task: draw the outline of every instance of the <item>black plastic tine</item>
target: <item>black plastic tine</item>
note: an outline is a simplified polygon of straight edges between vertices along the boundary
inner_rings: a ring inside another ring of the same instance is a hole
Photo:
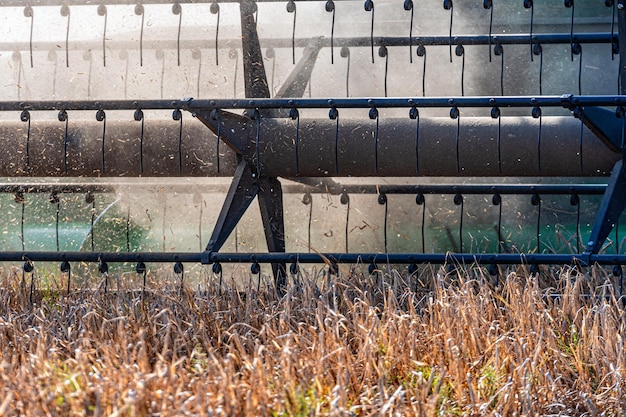
[[[142,290],[141,293],[141,300],[144,301],[145,299],[146,279],[147,273],[147,269],[145,263],[142,261],[138,261],[135,268],[136,268],[136,273],[143,276]]]
[[[55,205],[55,233],[56,251],[58,252],[60,251],[59,236],[59,232],[60,210],[60,199],[57,193],[55,192],[50,195],[50,200],[49,198],[50,203]]]
[[[289,269],[289,271],[292,276],[294,283],[294,284],[298,284],[298,279],[297,279],[300,272],[298,261],[296,260],[297,261],[291,263]]]
[[[272,71],[270,88],[270,92],[273,94],[274,90],[275,72],[275,66],[276,62],[275,51],[272,47],[270,47],[266,49],[266,57],[272,61]]]
[[[25,152],[25,160],[26,172],[30,172],[30,147],[31,125],[31,118],[30,114],[28,110],[23,110],[20,115],[20,120],[25,123],[27,123],[26,135]]]
[[[253,262],[250,267],[250,271],[252,275],[257,275],[257,292],[261,291],[260,290],[261,276],[261,268],[259,263],[257,262]]]
[[[288,0],[286,7],[287,12],[289,13],[293,13],[292,39],[292,63],[294,66],[296,62],[295,57],[295,39],[296,25],[297,9],[296,4],[294,0]]]
[[[501,96],[504,96],[504,71],[505,67],[504,58],[504,50],[501,44],[497,42],[495,46],[494,47],[494,53],[496,56],[500,56],[501,60],[500,77],[500,92]]]
[[[460,172],[460,156],[459,152],[460,140],[460,112],[457,106],[451,108],[450,113],[450,117],[457,120],[456,139],[456,164],[457,172]]]
[[[140,148],[139,154],[140,162],[140,175],[143,175],[144,170],[143,157],[143,151],[144,133],[145,123],[144,114],[142,110],[138,108],[134,113],[134,121],[141,121],[140,140],[140,144],[139,142]]]
[[[143,66],[143,38],[145,18],[145,13],[144,6],[140,3],[138,3],[135,7],[134,11],[137,16],[141,16],[141,20],[140,33],[139,42],[140,62],[140,66]]]
[[[127,252],[130,252],[131,248],[130,241],[130,221],[131,223],[130,216],[130,199],[127,204],[126,227],[126,246]]]
[[[182,174],[183,169],[183,165],[182,146],[183,120],[182,113],[180,109],[175,109],[172,114],[172,119],[179,122],[178,143],[179,174]]]
[[[216,15],[216,23],[215,42],[215,46],[216,66],[220,65],[219,64],[219,36],[220,14],[220,7],[217,1],[215,0],[210,4],[210,13]]]
[[[219,294],[222,295],[222,274],[223,270],[221,265],[218,261],[212,265],[212,270],[213,274],[218,276],[219,278],[218,284],[219,286]]]
[[[462,44],[458,44],[455,49],[455,55],[462,58],[461,75],[461,95],[464,96],[464,83],[465,61],[464,48]]]
[[[327,0],[326,4],[325,5],[325,10],[330,13],[332,13],[331,26],[330,44],[331,54],[331,64],[334,64],[334,39],[335,17],[335,11],[336,13],[335,5],[333,0]]]
[[[573,114],[577,118],[581,121],[580,125],[579,144],[579,162],[581,174],[582,175],[584,171],[583,160],[583,144],[584,122],[584,108],[579,106],[574,109]]]
[[[575,206],[577,211],[576,222],[576,231],[575,235],[576,243],[576,247],[577,253],[580,253],[580,211],[581,213],[580,204],[580,199],[577,193],[570,196],[570,205]],[[617,226],[616,228],[616,235],[617,233]]]
[[[542,79],[543,65],[543,61],[542,46],[538,43],[533,45],[533,53],[534,55],[538,55],[540,60],[539,65],[539,74],[538,78],[539,90],[539,95],[542,95]]]
[[[67,174],[68,172],[67,150],[68,140],[68,113],[64,110],[60,110],[58,116],[58,120],[65,124],[64,134],[63,149],[63,157],[64,173]]]
[[[20,231],[20,236],[21,240],[22,250],[25,250],[25,237],[24,233],[25,215],[25,202],[24,200],[21,204],[21,210]]]
[[[426,66],[426,50],[424,45],[420,44],[417,48],[417,56],[423,57],[422,81],[422,96],[425,97],[425,88]]]
[[[537,253],[541,253],[540,238],[541,213],[541,197],[537,194],[533,194],[531,198],[531,203],[532,205],[537,207],[537,216],[536,233],[536,237]]]
[[[580,117],[581,122],[580,125],[579,146],[579,152],[580,164],[581,174],[583,174],[584,170],[583,160],[584,162],[583,153],[583,136],[585,128],[584,125],[584,111],[582,107],[581,106]]]
[[[412,0],[405,0],[403,5],[405,10],[405,11],[409,11],[411,12],[409,28],[409,51],[410,63],[413,63],[413,57],[412,53],[413,45],[413,39],[412,35],[413,31],[414,11],[414,4]]]
[[[63,261],[60,266],[60,270],[61,272],[66,274],[67,276],[67,287],[66,292],[68,296],[69,296],[71,288],[71,266],[69,262],[67,261]]]
[[[34,18],[34,12],[32,7],[28,4],[27,4],[24,9],[24,15],[26,18],[30,18],[31,22],[30,28],[29,43],[30,65],[32,69],[34,65],[33,58],[33,40]]]
[[[564,4],[566,8],[571,8],[571,12],[570,33],[570,41],[571,51],[570,49],[571,61],[575,60],[574,59],[574,55],[573,48],[574,42],[573,38],[574,24],[574,13],[575,11],[574,0],[564,0]]]
[[[532,117],[538,119],[538,123],[537,144],[537,157],[538,169],[538,173],[541,174],[541,150],[542,128],[542,112],[540,107],[534,107],[532,110]]]
[[[343,192],[340,197],[340,202],[342,205],[346,205],[346,214],[345,237],[345,252],[348,253],[349,251],[349,229],[350,207],[350,198],[348,193],[347,192]]]
[[[416,204],[422,207],[421,226],[421,241],[422,253],[425,253],[425,215],[426,209],[425,198],[424,194],[420,193],[416,195]]]
[[[499,174],[502,174],[502,166],[501,143],[501,112],[499,107],[493,107],[491,110],[491,116],[493,119],[497,119],[498,124],[497,137],[497,150],[498,166]]]
[[[453,18],[453,1],[451,0],[444,0],[443,2],[443,6],[445,10],[450,10],[450,14],[449,35],[449,58],[451,64],[452,62],[452,40]]]
[[[375,15],[374,4],[373,0],[365,0],[364,7],[365,11],[371,12],[371,22],[370,35],[371,57],[372,63],[376,62],[375,61],[374,52],[374,17]]]
[[[108,264],[104,261],[102,259],[98,259],[98,270],[104,277],[104,293],[106,294],[108,290]]]
[[[582,69],[583,53],[581,44],[576,42],[572,44],[572,52],[573,54],[578,56],[579,58],[578,79],[578,94],[582,96]]]
[[[299,137],[299,133],[300,127],[299,129],[300,122],[298,109],[294,108],[290,110],[289,115],[291,119],[295,121],[295,127],[296,131],[295,136],[295,149],[296,169],[296,176],[300,175],[299,174]]]
[[[385,58],[385,62],[384,83],[384,96],[388,98],[388,66],[389,62],[388,51],[387,47],[384,44],[379,47],[378,53],[379,57],[384,58]]]
[[[605,5],[608,7],[612,7],[611,30],[611,42],[612,46],[611,51],[611,60],[613,61],[615,58],[615,54],[620,51],[618,46],[616,46],[616,41],[614,40],[615,34],[615,20],[616,8],[615,1],[613,0],[605,0]]]
[[[311,234],[312,218],[313,202],[311,194],[307,192],[307,193],[304,194],[302,199],[302,203],[309,206],[308,218],[307,239],[307,245],[308,251],[310,254],[311,250]]]
[[[66,65],[69,69],[69,44],[70,22],[70,8],[68,4],[66,4],[61,7],[60,15],[64,17],[67,17],[67,23],[66,34],[65,45]]]
[[[106,115],[103,109],[99,109],[96,114],[96,120],[103,123],[102,137],[101,148],[101,167],[102,165],[101,172],[102,176],[106,173],[105,168],[105,149],[106,127]]]
[[[196,97],[200,98],[201,96],[200,91],[202,75],[202,54],[200,49],[198,48],[193,48],[192,53],[192,58],[198,60],[198,70],[197,74],[196,93]]]
[[[198,231],[199,252],[203,250],[203,232],[202,228],[203,216],[203,205],[204,201],[201,193],[195,193],[193,199],[194,197],[194,204],[198,204],[199,208]]]
[[[90,237],[91,249],[92,253],[95,249],[95,243],[94,232],[95,218],[96,206],[94,193],[88,192],[85,196],[85,202],[91,205],[90,214],[90,229],[89,233]]]
[[[251,119],[256,121],[256,126],[255,149],[255,155],[256,173],[258,179],[261,174],[260,148],[261,119],[261,115],[259,109],[255,108],[251,113]]]
[[[35,279],[34,266],[32,262],[28,258],[24,258],[24,263],[22,271],[22,282],[25,282],[25,273],[31,273],[30,291],[29,296],[29,300],[31,306],[33,304],[33,300],[35,288]]]
[[[492,54],[491,50],[492,38],[493,16],[493,11],[494,9],[492,0],[483,0],[483,8],[486,10],[490,10],[489,30],[488,37],[488,46],[489,58],[489,62],[492,62]]]
[[[416,174],[420,173],[419,172],[419,138],[420,118],[419,111],[416,107],[412,107],[409,112],[410,119],[416,120],[416,125],[415,146],[416,168]]]
[[[216,161],[217,173],[220,174],[220,153],[221,131],[221,124],[222,126],[221,117],[221,111],[218,109],[214,109],[210,114],[213,120],[217,120],[216,149]]]
[[[24,230],[24,224],[25,204],[25,200],[24,193],[20,191],[21,192],[16,192],[14,196],[14,201],[18,204],[20,204],[21,211],[20,224],[20,236],[22,251],[26,250],[25,249]]]
[[[339,174],[339,148],[338,144],[339,122],[339,113],[336,107],[332,107],[329,112],[329,118],[336,121],[335,132],[335,141],[334,145],[335,149],[335,172]]]
[[[237,86],[238,64],[238,51],[235,49],[230,49],[229,52],[229,58],[234,60],[235,62],[233,81],[233,97],[234,99],[237,95]]]
[[[502,236],[501,223],[502,225],[502,204],[501,195],[496,193],[492,198],[492,204],[498,206],[498,218],[496,227],[497,237],[498,241],[497,248],[498,253],[501,253],[505,242]]]
[[[378,173],[379,167],[378,160],[379,160],[378,156],[379,144],[379,115],[378,110],[374,107],[372,107],[369,112],[369,117],[371,120],[375,120],[376,124],[374,134],[374,146],[375,168],[375,173]]]
[[[162,251],[164,251],[165,253],[166,247],[166,233],[167,221],[166,223],[167,215],[167,196],[166,194],[162,194],[163,201],[162,218]]]
[[[384,225],[383,229],[384,233],[384,252],[388,254],[388,233],[387,229],[388,219],[388,199],[386,193],[382,193],[378,195],[378,202],[380,205],[384,205]]]
[[[180,275],[180,280],[179,293],[183,293],[182,292],[184,285],[184,266],[182,262],[178,261],[174,265],[173,269],[175,274]]]
[[[341,57],[346,58],[347,58],[346,79],[346,97],[350,97],[349,90],[350,66],[350,51],[348,47],[344,46],[340,49],[340,53]]]
[[[181,65],[180,50],[180,42],[182,22],[182,7],[180,3],[176,2],[172,5],[172,13],[179,16],[177,35],[177,65],[179,66]]]
[[[534,60],[534,55],[533,51],[534,43],[533,35],[534,17],[534,7],[533,0],[524,0],[523,4],[525,9],[530,9],[530,23],[529,27],[530,51],[531,62],[535,61]]]
[[[103,29],[102,42],[103,66],[106,67],[106,37],[108,17],[107,9],[105,5],[104,4],[100,4],[99,6],[98,4],[97,12],[99,16],[104,17]]]
[[[459,235],[459,246],[460,252],[463,252],[463,228],[464,206],[464,200],[462,194],[458,193],[454,196],[454,204],[458,206],[460,206]]]

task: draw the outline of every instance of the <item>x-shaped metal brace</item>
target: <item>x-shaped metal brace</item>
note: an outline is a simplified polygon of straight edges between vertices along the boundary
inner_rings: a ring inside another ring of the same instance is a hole
[[[235,228],[256,196],[258,199],[265,236],[269,252],[285,252],[284,220],[282,190],[281,183],[277,178],[265,177],[256,177],[256,172],[245,159],[240,158],[240,160],[212,234],[202,260],[203,263],[210,263],[210,252],[218,252]],[[276,287],[279,293],[283,291],[286,284],[286,267],[284,263],[274,263],[272,266]]]

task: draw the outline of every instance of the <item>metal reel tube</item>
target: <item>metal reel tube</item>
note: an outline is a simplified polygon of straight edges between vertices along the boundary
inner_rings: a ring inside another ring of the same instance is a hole
[[[464,117],[458,131],[459,144],[457,153],[457,121],[449,118],[421,118],[419,126],[419,147],[415,148],[415,122],[408,119],[381,118],[377,136],[373,124],[354,119],[340,119],[338,134],[333,120],[301,119],[299,135],[300,153],[299,176],[306,177],[336,176],[407,177],[416,176],[415,166],[419,161],[419,176],[475,177],[526,176],[608,176],[620,155],[611,151],[587,129],[583,130],[582,145],[583,172],[579,164],[580,122],[570,117],[555,116],[542,118],[541,172],[538,171],[537,120],[524,117],[501,117],[501,161],[498,160],[498,125],[490,118]],[[293,129],[286,120],[265,119],[260,134],[260,155],[261,171],[269,176],[296,177],[295,152],[293,142]],[[336,153],[340,168],[338,175],[335,171]],[[375,153],[373,143],[377,137],[379,144]]]
[[[236,142],[244,144],[243,154],[261,165],[260,170],[265,176],[278,177],[370,176],[415,177],[417,161],[420,176],[607,176],[621,155],[611,151],[587,129],[583,129],[582,146],[583,172],[580,166],[580,122],[572,117],[544,116],[542,120],[541,172],[538,168],[537,120],[527,117],[501,117],[501,161],[498,160],[497,126],[491,118],[464,117],[460,124],[458,154],[456,148],[457,122],[449,118],[421,118],[419,126],[419,147],[415,148],[415,122],[407,118],[380,118],[377,152],[374,151],[375,125],[356,119],[340,118],[338,133],[335,120],[301,118],[298,132],[299,164],[296,163],[295,131],[291,119],[264,118],[260,124],[258,155],[256,155],[256,129],[222,129],[223,136],[236,135]],[[27,136],[23,122],[0,121],[0,136],[5,144],[5,152],[0,154],[0,176],[9,177],[40,176],[78,177],[123,176],[187,176],[191,177],[232,176],[236,166],[235,153],[224,145],[217,173],[216,136],[195,119],[185,118],[182,131],[182,154],[179,161],[178,148],[181,137],[178,123],[156,120],[146,120],[141,147],[142,125],[133,121],[107,120],[105,151],[102,156],[102,124],[94,120],[77,120],[69,124],[67,142],[67,174],[64,165],[65,130],[63,125],[54,121],[33,121],[26,153]],[[101,173],[103,156],[106,161],[106,173]],[[341,168],[339,174],[335,172],[336,157]]]

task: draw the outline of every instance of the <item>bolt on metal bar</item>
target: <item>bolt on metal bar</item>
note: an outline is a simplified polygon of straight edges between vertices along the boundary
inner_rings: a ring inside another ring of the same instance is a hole
[[[464,185],[448,184],[420,185],[397,185],[377,184],[365,185],[334,183],[330,182],[323,187],[304,184],[283,184],[283,190],[287,193],[327,193],[332,195],[351,194],[403,194],[407,195],[418,194],[464,194],[477,195],[481,194],[522,195],[531,195],[535,194],[544,195],[602,195],[606,189],[606,184],[468,184]],[[139,187],[150,192],[158,191],[163,192],[164,187],[170,187],[178,192],[222,192],[228,189],[228,184],[195,184],[191,185],[169,184],[148,184],[136,182],[113,182],[81,183],[33,183],[0,183],[0,193],[22,194],[35,193],[57,194],[72,193],[112,193],[119,189]]]
[[[178,100],[82,100],[60,101],[47,100],[35,101],[0,101],[0,111],[17,111],[28,110],[32,111],[73,110],[135,110],[139,108],[145,110],[159,110],[182,109],[193,113],[195,110],[218,109],[283,109],[301,108],[320,109],[343,108],[407,108],[416,107],[421,108],[474,107],[559,107],[573,109],[578,106],[626,106],[626,95],[582,95],[564,94],[566,95],[532,96],[492,96],[439,97],[351,98],[285,98],[207,99],[200,100],[189,98]]]
[[[123,263],[127,262],[176,263],[227,263],[277,263],[281,262],[316,263],[362,263],[383,262],[393,264],[429,263],[436,264],[452,263],[468,265],[477,264],[552,264],[588,266],[593,264],[604,265],[626,265],[626,254],[555,254],[489,253],[478,254],[466,253],[307,253],[282,252],[264,253],[178,252],[38,252],[13,251],[9,252],[0,252],[0,262],[14,262],[25,261],[30,263],[37,262],[92,262]]]
[[[465,46],[498,44],[503,45],[533,45],[533,47],[549,44],[558,44],[569,45],[572,41],[576,44],[613,44],[618,42],[617,34],[609,32],[587,32],[574,34],[570,37],[570,33],[534,33],[532,36],[526,33],[490,35],[455,35],[452,39],[452,44]],[[450,38],[446,36],[428,36],[404,37],[400,36],[382,37],[335,37],[331,39],[325,38],[319,41],[322,47],[328,48],[332,46],[347,47],[379,47],[384,45],[388,47],[407,47],[411,45],[432,46],[450,46]],[[140,50],[146,50],[214,49],[216,45],[214,39],[196,40],[146,40],[140,35]],[[264,48],[306,48],[311,42],[311,38],[275,38],[273,39],[263,39],[261,42]],[[13,51],[30,51],[30,42],[0,42],[0,50]],[[219,49],[241,48],[241,39],[222,39],[219,43]],[[129,47],[126,41],[108,40],[105,47],[109,50],[123,50]],[[54,51],[58,49],[55,42],[37,41],[37,50],[44,51]],[[87,50],[95,50],[102,47],[100,40],[81,42],[81,47]]]

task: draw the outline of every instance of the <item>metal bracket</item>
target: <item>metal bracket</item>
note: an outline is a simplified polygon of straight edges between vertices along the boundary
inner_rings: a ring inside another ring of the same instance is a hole
[[[250,0],[242,0],[240,4],[240,13],[241,21],[244,76],[245,96],[252,98],[269,98],[270,95],[262,53],[260,46],[257,30],[257,25],[254,17],[257,6],[255,2]]]
[[[586,250],[586,254],[597,254],[602,247],[609,234],[626,207],[626,178],[624,170],[624,162],[620,159],[615,165],[610,177],[608,185],[597,213],[596,217]]]
[[[285,252],[284,216],[283,207],[283,199],[281,183],[275,178],[262,178],[260,180],[260,186],[258,194],[258,198],[261,216],[265,234],[268,250],[270,253]],[[272,267],[276,286],[280,294],[286,286],[286,263],[272,263]]]
[[[223,140],[233,151],[239,155],[245,155],[250,147],[252,131],[249,118],[229,112],[214,110],[194,110],[193,115],[216,135],[218,140]]]
[[[314,68],[319,52],[324,44],[323,38],[319,37],[320,38],[313,38],[305,49],[303,55],[280,88],[276,95],[277,98],[282,98],[303,97],[306,87],[310,80],[313,68]]]
[[[258,198],[264,231],[269,252],[285,252],[284,218],[282,192],[281,183],[275,178],[263,177],[257,178],[247,161],[241,158],[229,189],[212,234],[201,261],[206,264],[210,263],[210,253],[219,251],[245,213],[256,196]],[[284,263],[272,263],[273,270],[276,287],[281,295],[286,283],[286,267]]]
[[[615,115],[609,116],[607,110],[592,107],[584,109],[584,117],[583,121],[611,150],[622,151],[622,160],[617,161],[611,173],[608,185],[598,210],[591,234],[584,255],[597,254],[626,207],[626,178],[624,170],[624,165],[626,157],[624,153],[624,146],[622,142],[624,125],[622,120],[618,120]],[[620,91],[622,95],[626,94],[626,13],[623,0],[618,1],[618,20],[620,63]]]
[[[613,152],[621,152],[622,144],[622,135],[623,121],[616,114],[616,113],[601,107],[585,107],[580,115],[576,115],[577,118],[582,118],[582,122]]]
[[[241,159],[235,173],[209,242],[206,248],[206,252],[218,251],[223,245],[234,229],[259,191],[259,185],[250,167],[245,159]]]

